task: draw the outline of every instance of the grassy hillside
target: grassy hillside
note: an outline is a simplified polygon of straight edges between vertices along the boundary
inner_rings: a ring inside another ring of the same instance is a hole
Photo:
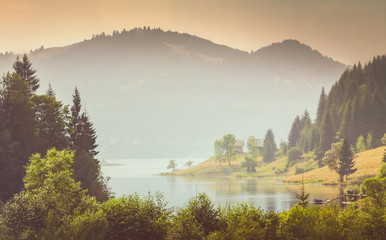
[[[347,183],[358,183],[362,182],[365,178],[370,177],[376,175],[378,170],[381,166],[381,161],[383,153],[385,147],[381,147],[374,149],[370,150],[357,154],[355,159],[357,171],[353,174],[348,177]],[[320,168],[307,172],[303,174],[304,180],[308,182],[320,182],[326,184],[335,184],[339,183],[339,175],[334,171],[325,166],[325,167]],[[282,181],[287,182],[301,182],[301,174],[287,177]]]
[[[296,171],[300,171],[302,169],[312,169],[303,174],[304,180],[311,183],[336,184],[339,182],[339,178],[338,174],[327,167],[318,168],[316,162],[312,157],[311,153],[302,156],[302,160],[290,167],[286,168],[287,161],[287,157],[281,157],[277,160],[268,164],[263,163],[261,159],[258,160],[259,164],[254,173],[249,173],[243,168],[239,167],[244,159],[242,155],[238,156],[236,160],[232,162],[230,167],[226,162],[221,166],[211,158],[199,164],[187,169],[179,170],[172,172],[166,173],[163,175],[184,176],[217,176],[240,177],[281,177],[286,182],[301,182],[301,174],[296,174]],[[357,172],[349,176],[348,183],[353,183],[360,182],[364,179],[371,176],[375,176],[381,165],[381,160],[385,146],[357,154],[356,161]]]

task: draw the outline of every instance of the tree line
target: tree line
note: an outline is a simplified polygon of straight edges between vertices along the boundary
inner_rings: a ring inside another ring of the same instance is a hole
[[[105,178],[101,175],[99,162],[96,158],[97,153],[96,132],[86,111],[82,111],[80,94],[76,86],[73,96],[73,103],[71,107],[56,99],[54,91],[50,85],[45,94],[40,95],[36,93],[40,85],[40,81],[28,57],[24,55],[21,59],[18,55],[13,65],[13,72],[9,72],[3,75],[0,85],[0,189],[0,200],[3,201],[8,199],[23,188],[23,179],[25,175],[25,166],[30,155],[36,153],[43,155],[51,148],[75,150],[74,163],[72,167],[75,179],[80,182],[82,188],[88,190],[88,194],[95,197],[99,200],[106,200],[110,195]]]
[[[244,203],[222,207],[216,207],[205,193],[201,193],[189,200],[184,206],[177,208],[169,207],[161,194],[142,196],[134,194],[99,202],[93,197],[89,196],[73,178],[74,151],[50,149],[44,157],[39,154],[32,155],[26,167],[23,190],[15,195],[10,200],[0,207],[0,239],[16,240],[25,239],[75,239],[79,240],[88,239],[93,240],[102,239],[107,240],[120,239],[145,240],[210,239],[214,240],[253,239],[371,239],[384,239],[386,221],[385,214],[386,200],[385,191],[386,183],[385,178],[367,179],[363,185],[363,190],[370,196],[355,207],[351,206],[343,209],[336,205],[320,206],[309,206],[305,203],[294,206],[287,211],[276,212],[263,210],[250,204]]]

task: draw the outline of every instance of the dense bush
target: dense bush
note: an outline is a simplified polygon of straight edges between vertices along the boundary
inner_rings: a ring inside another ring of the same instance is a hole
[[[374,178],[368,179],[363,183],[362,188],[369,197],[353,206],[343,209],[336,205],[328,206],[305,206],[295,205],[288,211],[278,212],[266,211],[244,203],[234,206],[228,206],[224,208],[216,208],[207,195],[203,193],[189,200],[187,204],[175,211],[167,207],[161,194],[149,195],[142,197],[136,194],[110,199],[102,203],[97,202],[95,197],[90,197],[81,188],[79,182],[74,181],[72,177],[71,165],[73,161],[73,152],[65,151],[57,151],[53,149],[43,158],[38,154],[31,157],[30,162],[26,168],[26,176],[24,180],[24,190],[14,196],[11,200],[0,206],[0,239],[11,240],[34,239],[114,240],[134,239],[132,240],[163,239],[194,239],[228,240],[239,239],[368,239],[384,239],[386,226],[385,190],[386,178]]]

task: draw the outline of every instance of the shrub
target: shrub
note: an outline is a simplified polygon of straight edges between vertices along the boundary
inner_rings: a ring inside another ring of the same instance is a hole
[[[288,151],[288,155],[287,166],[291,166],[295,163],[300,160],[303,153],[303,152],[300,148],[294,147],[292,148]]]

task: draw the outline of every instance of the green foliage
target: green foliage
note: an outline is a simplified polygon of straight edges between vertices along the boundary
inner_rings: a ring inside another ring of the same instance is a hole
[[[220,167],[221,165],[221,163],[225,161],[225,151],[223,147],[222,139],[220,139],[215,141],[214,145],[215,161],[219,162]]]
[[[334,143],[329,151],[327,151],[323,159],[323,162],[328,165],[329,168],[335,171],[339,174],[340,178],[340,182],[343,182],[343,179],[345,175],[347,181],[347,176],[353,173],[358,169],[354,168],[355,164],[354,158],[355,158],[352,147],[349,143],[347,139],[344,139],[343,141],[336,143]]]
[[[386,145],[386,133],[385,133],[381,140],[382,144],[385,145]]]
[[[297,174],[301,174],[309,171],[313,169],[313,167],[308,165],[309,164],[305,164],[305,165],[298,167],[295,168],[295,172],[296,176]]]
[[[281,235],[280,230],[280,215],[272,211],[266,212],[259,208],[249,205],[245,203],[242,203],[232,207],[228,206],[222,213],[222,219],[224,219],[225,224],[223,229],[215,232],[210,235],[208,239],[215,240],[251,239],[280,239]]]
[[[238,151],[236,145],[236,139],[234,135],[232,134],[226,134],[228,135],[224,135],[222,139],[216,140],[214,146],[215,156],[215,160],[219,162],[221,167],[221,162],[226,161],[228,161],[228,165],[231,165],[231,161],[233,161],[234,160],[236,156]]]
[[[245,155],[245,160],[241,165],[242,168],[246,168],[247,172],[256,172],[256,169],[255,169],[257,166],[257,161],[253,156],[247,155],[246,157]]]
[[[18,55],[13,65],[13,69],[14,69],[16,74],[17,74],[28,84],[29,88],[29,94],[31,94],[35,92],[39,87],[39,81],[40,81],[36,76],[36,70],[32,68],[32,64],[28,58],[26,54],[24,54],[22,59],[21,61]]]
[[[190,160],[186,162],[185,165],[186,166],[189,168],[192,166],[193,162],[194,161]]]
[[[171,169],[172,171],[176,171],[175,170],[177,166],[177,165],[175,160],[170,160],[168,165],[167,168],[167,169]]]
[[[368,178],[363,182],[362,187],[367,195],[369,195],[372,201],[379,206],[385,209],[386,205],[386,178]]]
[[[347,181],[347,176],[355,172],[356,172],[357,168],[354,168],[355,164],[354,158],[355,158],[352,148],[347,139],[345,138],[343,141],[342,147],[339,153],[338,166],[339,166],[337,171],[340,177],[340,181],[343,182],[343,176],[345,175]]]
[[[168,239],[203,239],[207,236],[212,232],[222,229],[223,224],[220,217],[220,210],[215,208],[213,204],[205,193],[200,193],[197,197],[190,199],[187,204],[184,208],[178,209],[176,215],[173,216],[171,220],[172,225],[168,234]]]
[[[369,150],[373,148],[372,143],[372,134],[369,132],[366,138],[366,150]]]
[[[291,148],[288,152],[287,168],[289,166],[291,166],[298,161],[301,160],[301,157],[303,153],[301,149],[296,147]]]
[[[84,190],[81,189],[80,184],[75,182],[71,177],[72,174],[70,168],[73,161],[73,152],[64,150],[59,152],[52,148],[43,159],[38,153],[34,155],[30,158],[30,162],[26,168],[26,175],[24,179],[24,186],[25,190],[16,195],[8,202],[3,207],[1,211],[0,227],[2,236],[2,239],[91,239],[87,236],[95,236],[95,239],[102,239],[103,234],[106,223],[98,210],[99,206],[93,198],[87,196]],[[83,233],[87,228],[90,232]]]
[[[275,156],[274,156],[277,149],[276,143],[275,142],[274,135],[272,129],[268,129],[265,136],[264,142],[263,157],[263,161],[266,162],[271,162],[275,160]]]
[[[310,194],[308,193],[306,193],[304,183],[303,175],[302,174],[302,179],[301,183],[300,192],[298,193],[294,193],[294,196],[299,200],[298,204],[301,206],[307,206],[308,202],[307,199],[308,199]]]
[[[378,178],[385,178],[386,176],[386,163],[384,162],[381,166],[377,175]]]
[[[359,136],[356,142],[356,152],[358,153],[362,152],[366,150],[366,146],[365,141],[363,136],[361,136],[363,135]]]
[[[259,146],[257,141],[256,140],[255,136],[252,135],[248,137],[247,143],[248,155],[250,155],[255,158],[259,156]]]
[[[102,204],[102,209],[108,224],[104,240],[123,239],[147,239],[151,240],[166,239],[167,231],[169,223],[168,224],[168,219],[171,213],[171,209],[168,209],[162,195],[158,193],[153,196],[149,194],[146,197],[142,198],[137,194],[122,197],[115,199],[110,199]]]

